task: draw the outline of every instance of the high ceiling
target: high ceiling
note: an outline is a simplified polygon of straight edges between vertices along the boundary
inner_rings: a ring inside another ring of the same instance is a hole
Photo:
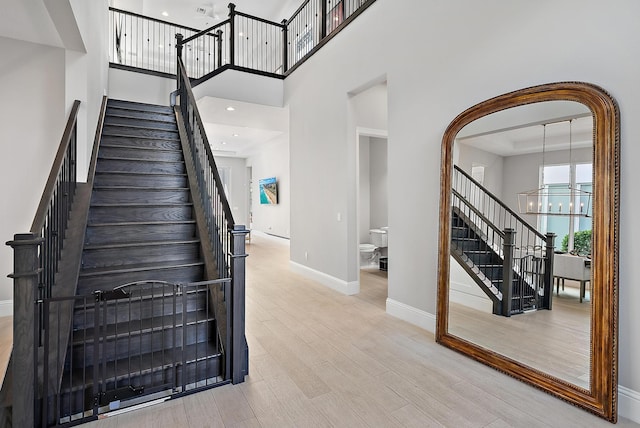
[[[111,0],[110,4],[114,7],[138,13],[159,19],[200,29],[207,28],[228,17],[228,4],[232,1],[236,6],[236,10],[266,19],[278,22],[290,16],[302,2],[302,0],[235,0],[229,1],[213,0]]]

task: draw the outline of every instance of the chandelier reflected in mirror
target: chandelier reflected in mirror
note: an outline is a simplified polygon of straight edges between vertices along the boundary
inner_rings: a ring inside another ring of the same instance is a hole
[[[592,217],[592,192],[584,191],[574,184],[574,166],[572,162],[572,125],[573,119],[569,119],[569,168],[570,174],[569,183],[565,188],[552,187],[545,183],[544,177],[545,171],[546,131],[547,124],[543,124],[541,186],[536,189],[519,193],[518,198],[519,213],[524,214],[552,216]]]

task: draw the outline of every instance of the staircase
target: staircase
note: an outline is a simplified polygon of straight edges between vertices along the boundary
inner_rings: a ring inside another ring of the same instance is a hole
[[[207,278],[182,149],[174,111],[168,107],[109,100],[97,160],[94,185],[91,198],[77,289],[77,296],[99,296],[94,299],[76,299],[73,326],[61,387],[61,414],[72,415],[86,407],[87,401],[97,399],[93,395],[93,374],[98,373],[100,381],[99,405],[108,405],[135,396],[193,384],[208,379],[218,379],[222,372],[221,355],[211,297],[216,288],[198,284]]]
[[[494,314],[503,314],[502,308],[504,274],[504,260],[499,254],[497,249],[492,247],[483,236],[474,226],[470,219],[454,208],[452,214],[451,247],[451,254],[476,283],[493,302]],[[524,276],[519,274],[522,270],[518,269],[513,272],[511,302],[509,316],[536,309],[538,300],[535,289]]]

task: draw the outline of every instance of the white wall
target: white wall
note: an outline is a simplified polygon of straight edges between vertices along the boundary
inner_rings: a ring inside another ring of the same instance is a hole
[[[228,197],[234,219],[237,224],[246,225],[247,213],[247,197],[248,187],[246,171],[246,159],[242,158],[220,157],[215,157],[215,161],[218,169],[226,167],[230,168],[230,174],[229,193]]]
[[[378,228],[388,226],[388,170],[387,141],[386,139],[370,137],[370,190],[371,194],[370,199],[370,222],[371,228]]]
[[[371,206],[370,157],[371,139],[367,136],[360,136],[359,139],[359,238],[358,243],[370,243],[369,231],[371,228]]]
[[[136,102],[169,106],[170,101],[170,93],[176,90],[176,83],[175,79],[149,75],[109,67],[108,72],[109,83],[108,92],[109,98],[126,100]]]
[[[486,151],[470,145],[457,143],[459,157],[455,164],[471,176],[472,172],[472,167],[477,164],[485,166],[484,179],[483,186],[498,198],[502,200],[503,188],[503,184],[506,178],[503,174],[503,157],[499,155],[492,153]]]
[[[449,296],[450,302],[458,303],[486,313],[492,313],[493,309],[493,303],[489,298],[475,282],[459,263],[452,257],[450,257],[450,283]]]
[[[1,243],[11,240],[16,233],[24,233],[29,231],[64,129],[66,118],[70,110],[65,104],[65,53],[63,49],[0,37],[0,88],[4,101],[0,106],[1,129],[0,136],[0,167],[5,183],[0,188],[0,198],[3,202],[0,226]],[[0,301],[12,299],[13,282],[7,276],[13,269],[13,253],[10,247],[0,244]]]
[[[357,250],[357,221],[350,205],[356,205],[355,145],[352,140],[346,94],[378,76],[386,75],[388,91],[389,167],[389,223],[394,254],[389,273],[389,299],[401,305],[405,317],[432,328],[436,305],[437,244],[441,136],[451,120],[468,107],[499,94],[541,83],[572,80],[587,81],[603,86],[618,100],[622,117],[620,277],[620,383],[625,387],[640,392],[640,342],[633,337],[640,328],[640,288],[632,286],[640,276],[639,254],[633,243],[640,240],[640,228],[633,213],[640,209],[640,200],[634,196],[634,183],[640,181],[640,145],[633,143],[640,139],[640,122],[632,120],[640,114],[640,98],[637,93],[637,77],[640,73],[640,57],[632,54],[640,35],[636,17],[640,15],[640,3],[633,0],[611,2],[572,0],[557,2],[464,1],[448,2],[417,0],[379,1],[375,3],[354,22],[285,80],[285,102],[291,110],[291,260],[346,282],[355,277],[356,263],[346,263]],[[381,32],[391,22],[401,25],[402,31]],[[316,189],[312,202],[306,196],[311,188]],[[337,213],[349,214],[337,222]]]
[[[290,209],[291,205],[290,188],[291,184],[289,162],[289,140],[287,135],[282,135],[269,142],[258,152],[247,159],[247,165],[252,168],[252,206],[253,222],[251,229],[287,238],[290,238]],[[264,205],[260,204],[258,187],[260,179],[276,176],[278,183],[278,205]],[[312,204],[316,196],[316,191],[321,185],[321,179],[315,185],[309,188],[306,197],[307,202]]]
[[[514,211],[518,212],[518,193],[539,188],[540,167],[542,166],[542,153],[529,154],[505,157],[503,163],[503,202]],[[545,165],[549,166],[556,164],[569,163],[569,150],[545,152]],[[579,149],[573,149],[571,156],[572,162],[591,162],[593,158],[593,151],[589,148],[583,148]],[[532,227],[537,227],[537,216],[523,214],[521,215]]]
[[[107,0],[102,0],[87,2],[83,0],[71,0],[70,2],[86,51],[66,50],[65,55],[65,85],[66,97],[65,103],[69,108],[77,98],[82,102],[78,113],[78,177],[80,181],[86,181],[87,174],[103,95],[107,92],[108,83],[107,20]]]

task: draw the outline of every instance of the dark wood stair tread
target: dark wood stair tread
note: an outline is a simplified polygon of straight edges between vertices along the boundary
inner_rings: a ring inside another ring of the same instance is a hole
[[[125,273],[156,270],[160,271],[179,268],[204,265],[203,260],[198,260],[194,261],[190,261],[171,263],[141,263],[122,266],[93,268],[81,269],[79,276],[83,278],[94,276],[119,274],[120,273]]]
[[[97,223],[89,224],[86,226],[95,227],[104,227],[125,226],[148,225],[167,225],[190,224],[194,224],[197,222],[194,220],[177,220],[175,221],[137,221],[119,222]]]
[[[173,348],[140,355],[136,355],[131,358],[125,358],[114,361],[108,361],[105,368],[101,363],[99,372],[106,375],[100,380],[107,382],[118,381],[135,376],[141,376],[175,366],[182,366],[183,361],[187,364],[201,363],[206,364],[208,359],[211,364],[221,356],[220,350],[215,345],[208,342],[199,342],[183,348]],[[93,383],[91,378],[84,373],[93,373],[93,366],[74,368],[71,384],[73,387],[69,388],[69,378],[63,378],[62,385],[62,390],[66,392],[87,390]]]
[[[102,155],[98,155],[98,160],[109,160],[124,161],[143,162],[166,163],[172,163],[179,164],[184,163],[184,160],[176,161],[178,160],[165,160],[149,159],[145,159],[125,157],[108,156]]]
[[[198,239],[192,239],[188,240],[178,240],[156,241],[139,241],[120,243],[103,244],[103,245],[98,244],[92,245],[85,245],[84,250],[95,250],[113,248],[122,248],[139,247],[162,246],[176,245],[191,244],[196,244],[201,241]]]
[[[152,140],[169,141],[169,142],[173,141],[180,142],[179,137],[175,131],[176,135],[169,138],[167,136],[159,137],[161,136],[145,135],[139,135],[122,134],[115,132],[111,132],[108,130],[103,130],[103,137],[118,137],[134,139],[138,138],[142,140]]]
[[[150,152],[159,153],[157,152],[176,153],[182,153],[181,149],[160,148],[140,146],[132,146],[120,144],[116,144],[107,142],[101,145],[101,148],[108,148],[121,149],[133,151]]]
[[[184,326],[189,326],[211,322],[215,320],[211,315],[207,317],[206,310],[200,309],[197,310],[185,312],[185,322],[183,325],[183,313],[179,312],[174,315],[157,316],[152,318],[138,319],[123,322],[113,323],[100,327],[100,339],[110,340],[136,336],[148,333],[166,330],[171,330],[174,326],[174,317],[176,322],[175,327],[180,328]],[[86,328],[74,329],[73,334],[73,345],[78,346],[87,343],[94,343],[95,327]],[[177,294],[178,299],[182,298],[182,294]]]

